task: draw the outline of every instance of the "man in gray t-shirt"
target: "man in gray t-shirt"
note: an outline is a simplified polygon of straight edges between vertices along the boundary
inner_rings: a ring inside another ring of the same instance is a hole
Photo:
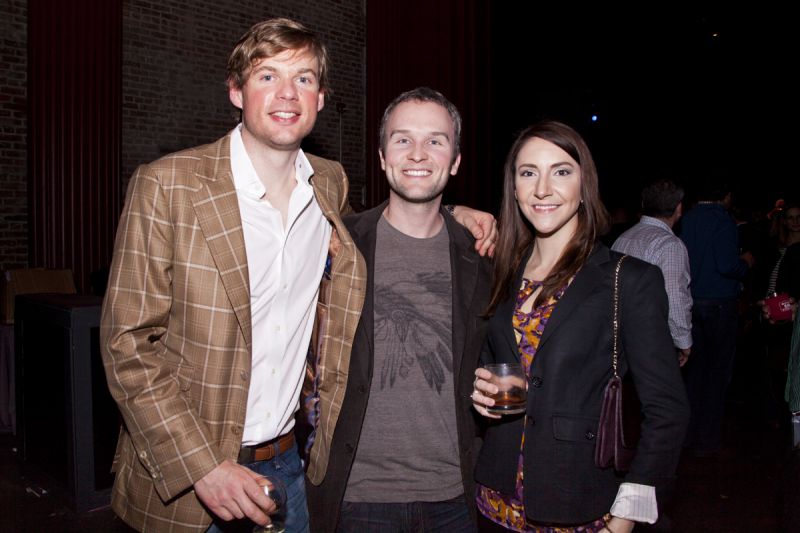
[[[441,205],[442,193],[450,177],[455,175],[460,162],[459,144],[461,121],[458,111],[443,95],[429,88],[418,88],[398,96],[386,109],[381,125],[381,164],[390,186],[390,200],[377,207],[344,220],[367,264],[368,278],[365,302],[352,350],[346,394],[333,438],[328,469],[321,485],[307,484],[312,532],[355,531],[363,533],[383,528],[399,531],[475,532],[473,468],[480,442],[469,395],[485,330],[484,312],[489,298],[489,266],[474,250],[472,239]]]

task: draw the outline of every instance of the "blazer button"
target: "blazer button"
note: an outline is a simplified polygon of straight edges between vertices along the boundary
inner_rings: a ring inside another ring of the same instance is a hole
[[[367,391],[366,385],[363,384],[359,386],[358,390],[361,394],[365,394]]]
[[[543,382],[542,378],[538,376],[533,376],[530,381],[530,385],[536,388],[542,387],[541,386]]]
[[[353,453],[355,448],[354,447],[351,443],[348,443],[345,445],[345,449],[348,454],[352,454]]]
[[[587,431],[585,434],[585,438],[588,440],[593,440],[595,437],[596,436],[594,432],[590,431]]]
[[[530,417],[529,419],[528,417],[528,424],[532,426],[535,425],[536,422],[534,418]]]
[[[244,370],[243,369],[240,373],[240,376],[243,381],[247,381],[247,380],[249,376],[248,372]]]

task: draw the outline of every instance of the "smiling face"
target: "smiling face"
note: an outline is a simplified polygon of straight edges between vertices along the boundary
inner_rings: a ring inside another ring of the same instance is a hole
[[[412,203],[427,203],[441,195],[447,183],[449,176],[456,174],[460,161],[460,155],[454,156],[454,127],[452,119],[446,109],[437,103],[409,100],[396,106],[387,120],[385,146],[379,153],[382,168],[385,172],[391,189],[390,194]]]
[[[800,234],[800,207],[790,207],[784,214],[784,223],[787,229],[792,233],[796,234]]]
[[[319,87],[317,58],[307,50],[287,50],[277,55],[257,60],[253,65],[245,83],[240,89],[229,83],[229,96],[232,103],[242,110],[242,136],[246,146],[255,144],[275,150],[298,150],[301,142],[313,129],[317,115],[324,105],[324,94]]]
[[[581,169],[579,164],[566,152],[555,144],[537,137],[533,137],[525,143],[519,152],[515,164],[515,196],[521,212],[534,227],[539,238],[559,235],[569,239],[573,236],[578,225],[578,211],[581,200]]]

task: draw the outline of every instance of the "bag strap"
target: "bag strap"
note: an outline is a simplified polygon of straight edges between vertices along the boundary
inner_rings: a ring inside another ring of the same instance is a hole
[[[613,333],[613,350],[612,365],[614,376],[618,378],[618,373],[619,335],[619,277],[622,263],[628,256],[623,254],[619,259],[615,268],[613,294],[613,317],[612,321]]]

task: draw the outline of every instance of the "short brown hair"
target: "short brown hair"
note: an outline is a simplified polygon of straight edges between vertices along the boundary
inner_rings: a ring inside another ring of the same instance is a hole
[[[450,117],[454,128],[454,132],[452,162],[455,162],[456,157],[460,154],[460,141],[462,125],[462,118],[456,106],[451,102],[440,92],[428,87],[417,87],[417,88],[404,92],[397,97],[388,105],[383,114],[379,129],[379,139],[381,150],[385,153],[387,141],[388,143],[386,128],[388,122],[391,114],[397,106],[405,102],[411,101],[422,102],[429,102],[437,104],[444,108],[448,113]]]
[[[227,65],[227,81],[240,90],[243,87],[254,63],[261,59],[275,56],[287,50],[309,50],[316,58],[319,66],[318,79],[319,86],[321,91],[326,91],[328,86],[327,73],[327,50],[321,39],[313,32],[301,24],[288,18],[273,18],[255,24],[242,36],[235,46],[229,58]]]

